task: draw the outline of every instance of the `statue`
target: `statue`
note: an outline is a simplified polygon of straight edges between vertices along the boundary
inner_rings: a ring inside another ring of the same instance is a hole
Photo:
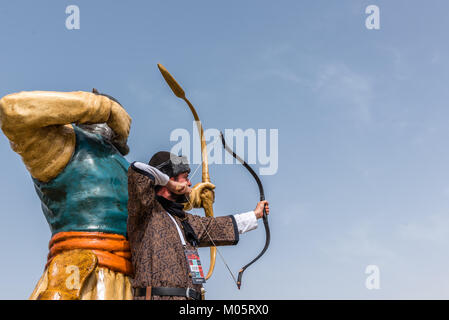
[[[131,256],[126,235],[127,209],[127,171],[130,163],[123,157],[130,151],[127,144],[131,121],[130,117],[117,100],[94,89],[93,92],[53,92],[35,91],[10,94],[0,99],[0,122],[2,130],[9,140],[13,150],[19,154],[31,175],[37,193],[42,203],[42,209],[52,232],[47,263],[43,274],[29,299],[57,300],[62,299],[133,299],[130,281],[132,274]]]

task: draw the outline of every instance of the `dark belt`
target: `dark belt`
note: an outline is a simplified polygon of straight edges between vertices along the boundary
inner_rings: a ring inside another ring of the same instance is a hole
[[[160,287],[151,287],[151,296],[179,296],[189,298],[195,300],[202,300],[201,293],[191,288],[180,288]],[[140,288],[134,288],[134,296],[139,297],[146,296],[147,288],[138,287]]]

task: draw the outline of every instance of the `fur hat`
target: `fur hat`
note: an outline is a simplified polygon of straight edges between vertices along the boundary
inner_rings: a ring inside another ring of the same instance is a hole
[[[148,164],[158,169],[170,177],[176,177],[179,173],[190,172],[190,169],[187,158],[183,156],[178,156],[172,153],[165,151],[160,151],[153,155]]]

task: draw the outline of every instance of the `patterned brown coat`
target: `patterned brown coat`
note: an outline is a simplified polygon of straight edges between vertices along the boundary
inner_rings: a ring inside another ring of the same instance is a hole
[[[132,282],[133,287],[165,287],[194,288],[197,292],[201,290],[202,285],[192,283],[183,247],[175,225],[168,215],[156,199],[154,181],[148,176],[136,171],[130,166],[128,172],[128,222],[127,229],[131,252],[134,275]],[[197,235],[201,247],[212,246],[209,235],[217,246],[228,245],[235,245],[239,240],[239,235],[234,216],[214,217],[201,217],[187,213],[187,219]],[[167,297],[153,296],[153,299],[186,299],[182,297]],[[187,241],[187,250],[195,249]],[[179,218],[175,217],[178,226],[182,229]],[[134,299],[142,299],[145,297],[137,297]]]

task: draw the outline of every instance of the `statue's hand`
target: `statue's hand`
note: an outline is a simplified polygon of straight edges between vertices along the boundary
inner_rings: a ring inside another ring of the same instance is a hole
[[[189,197],[189,202],[185,206],[185,210],[190,210],[193,208],[200,208],[204,207],[204,203],[209,201],[214,202],[214,193],[215,185],[209,182],[203,182],[197,184],[193,187]]]
[[[122,107],[117,103],[113,101],[111,106],[111,110],[109,118],[106,124],[116,133],[120,140],[127,140],[130,130],[131,122],[131,118],[128,114],[123,107]]]
[[[127,145],[127,140],[130,130],[131,122],[131,118],[125,110],[124,108],[114,101],[112,101],[111,110],[109,118],[106,124],[114,131],[115,135],[113,139],[113,143],[117,146],[122,154],[126,154],[130,151]]]

